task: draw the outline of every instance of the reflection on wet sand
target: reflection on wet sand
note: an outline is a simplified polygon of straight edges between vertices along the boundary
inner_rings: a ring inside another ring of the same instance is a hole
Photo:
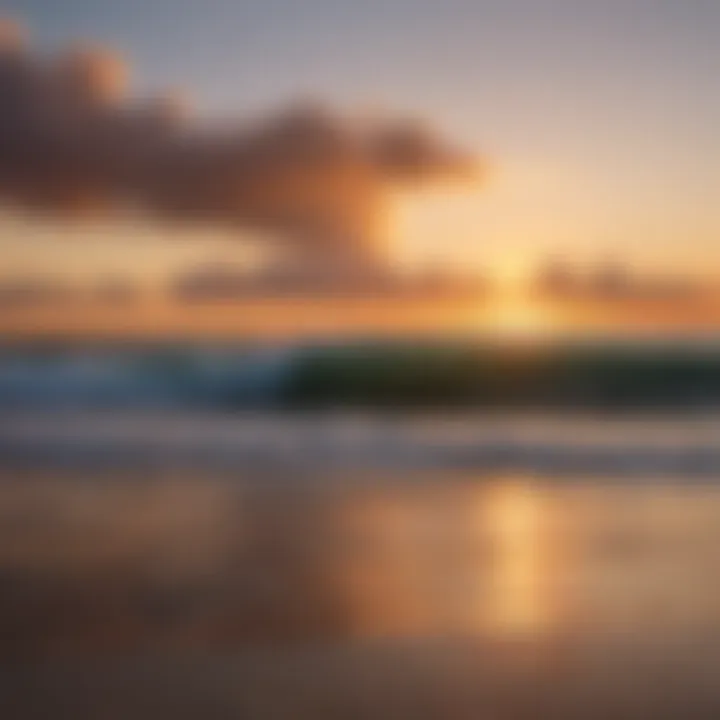
[[[588,704],[606,709],[596,717],[676,717],[692,686],[696,710],[682,717],[716,717],[720,694],[704,681],[720,669],[720,583],[713,578],[720,545],[720,490],[715,485],[635,484],[596,481],[560,482],[525,477],[485,478],[425,473],[410,477],[330,479],[154,476],[135,477],[11,476],[0,481],[0,660],[12,679],[18,717],[41,717],[27,713],[27,697],[56,698],[72,717],[106,717],[100,711],[85,715],[77,708],[100,687],[120,682],[122,717],[178,717],[168,709],[152,712],[156,689],[141,678],[164,673],[180,706],[206,705],[209,693],[229,717],[236,717],[243,695],[243,717],[441,717],[448,720],[464,717],[589,717]],[[364,692],[367,713],[267,709],[292,674],[294,691],[314,703],[356,703]],[[436,715],[418,711],[433,687]],[[554,708],[552,715],[537,714],[537,707]],[[519,704],[518,687],[528,702]]]
[[[481,523],[488,529],[495,548],[493,560],[490,567],[490,583],[491,591],[486,610],[490,627],[502,633],[533,633],[542,631],[549,621],[549,600],[544,583],[551,569],[547,563],[548,550],[547,521],[548,504],[544,502],[543,491],[527,481],[509,479],[492,488],[482,507]]]

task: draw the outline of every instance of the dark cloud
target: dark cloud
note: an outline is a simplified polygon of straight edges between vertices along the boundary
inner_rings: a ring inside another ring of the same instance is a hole
[[[82,46],[47,60],[27,48],[22,30],[8,22],[0,23],[0,200],[47,212],[76,213],[115,210],[128,207],[171,220],[222,223],[268,229],[302,252],[336,250],[370,256],[388,192],[395,186],[474,173],[475,160],[442,144],[431,131],[410,123],[356,123],[339,119],[321,107],[296,107],[257,123],[232,126],[211,125],[190,119],[177,95],[170,94],[139,101],[128,95],[128,69],[123,61],[103,47]]]

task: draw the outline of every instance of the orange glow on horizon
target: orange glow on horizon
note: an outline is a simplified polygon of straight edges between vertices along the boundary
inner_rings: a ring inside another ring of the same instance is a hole
[[[529,299],[522,299],[506,301],[500,299],[497,303],[491,304],[486,313],[486,321],[488,328],[492,333],[504,338],[521,340],[547,337],[559,329],[558,319],[551,314],[549,310],[540,304]]]

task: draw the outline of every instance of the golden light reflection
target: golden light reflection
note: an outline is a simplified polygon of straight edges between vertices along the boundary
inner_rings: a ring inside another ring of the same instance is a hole
[[[489,578],[489,590],[482,612],[489,630],[512,635],[540,632],[548,625],[550,617],[546,583],[549,570],[546,530],[547,510],[541,491],[530,482],[512,479],[495,487],[485,501],[481,521],[488,531],[494,552]]]

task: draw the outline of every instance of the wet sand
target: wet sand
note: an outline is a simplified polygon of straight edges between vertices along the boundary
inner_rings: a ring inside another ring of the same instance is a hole
[[[4,699],[3,718],[444,718],[715,718],[720,710],[720,582],[714,575],[720,548],[720,485],[675,481],[633,483],[598,477],[575,483],[525,475],[481,475],[465,472],[384,473],[346,472],[341,478],[299,474],[268,479],[249,472],[107,471],[102,474],[25,469],[3,472],[0,481],[0,694]]]

